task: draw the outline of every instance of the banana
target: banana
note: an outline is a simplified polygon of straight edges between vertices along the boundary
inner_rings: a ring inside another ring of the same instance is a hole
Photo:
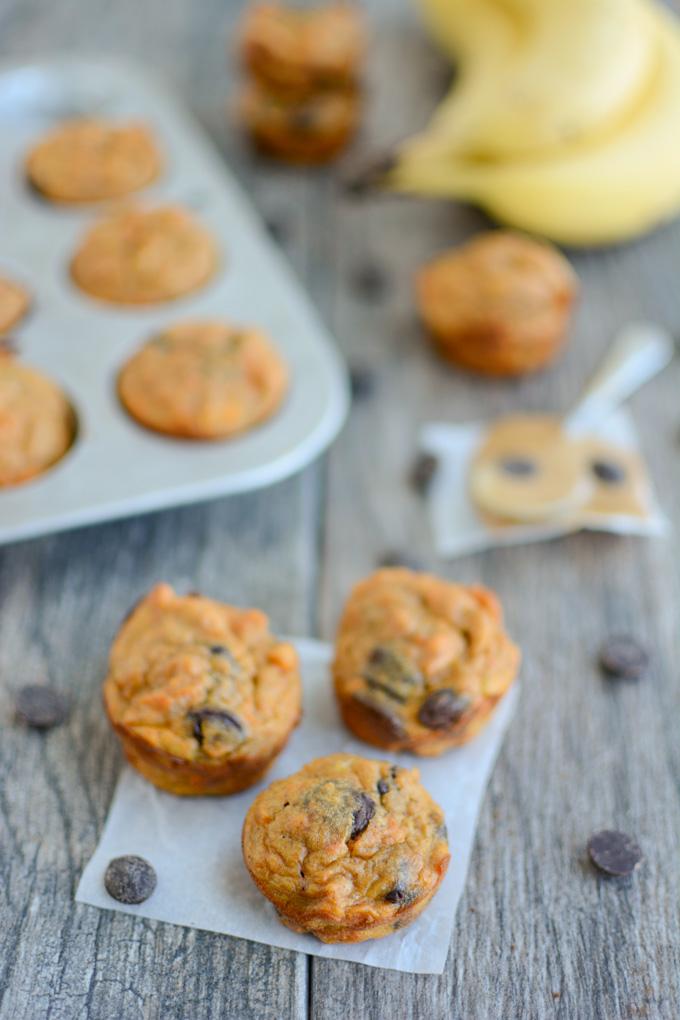
[[[651,72],[654,50],[645,14],[637,0],[419,0],[431,33],[451,56],[457,56],[461,66],[460,80],[436,113],[426,132],[407,144],[408,148],[426,149],[445,141],[451,150],[478,158],[514,157],[534,153],[594,134],[623,118],[636,99]]]
[[[480,204],[497,219],[515,227],[570,245],[601,245],[620,242],[654,227],[680,211],[680,25],[676,17],[659,5],[641,7],[646,14],[656,57],[647,86],[622,121],[598,135],[552,148],[541,155],[493,162],[469,159],[447,148],[441,141],[425,150],[407,149],[392,172],[390,182],[395,189],[463,199]]]

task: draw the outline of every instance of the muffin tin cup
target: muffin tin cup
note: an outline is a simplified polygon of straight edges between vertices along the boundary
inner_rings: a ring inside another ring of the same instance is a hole
[[[79,422],[76,440],[64,458],[44,474],[22,485],[0,489],[0,543],[266,486],[295,473],[319,455],[340,430],[349,406],[346,370],[334,345],[231,174],[195,123],[158,84],[136,68],[123,63],[73,60],[0,67],[0,120],[6,141],[0,153],[0,272],[29,286],[32,299],[31,312],[15,332],[21,360],[49,374],[68,394]],[[117,398],[116,381],[121,365],[154,332],[177,321],[191,319],[219,319],[260,327],[269,334],[289,366],[291,385],[281,409],[268,421],[233,439],[213,441],[182,440],[149,432],[128,416]],[[80,291],[71,279],[68,265],[85,231],[111,207],[132,203],[141,205],[176,204],[186,206],[217,240],[220,256],[217,273],[201,290],[171,302],[134,308],[101,302]],[[164,170],[156,182],[123,201],[71,206],[49,203],[27,184],[22,165],[27,149],[62,120],[81,114],[148,122],[164,156]]]

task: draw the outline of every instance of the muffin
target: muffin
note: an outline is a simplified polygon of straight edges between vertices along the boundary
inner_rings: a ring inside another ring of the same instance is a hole
[[[323,942],[356,942],[382,937],[409,924],[424,910],[444,878],[450,857],[443,812],[419,782],[418,772],[348,754],[336,754],[313,761],[291,776],[273,783],[255,798],[246,816],[242,836],[244,861],[255,883],[265,897],[273,903],[283,924],[299,932],[313,934]]]
[[[439,351],[446,358],[465,368],[488,375],[514,376],[538,370],[554,358],[564,343],[571,311],[577,292],[577,279],[569,263],[557,250],[545,243],[505,231],[490,231],[439,257],[424,267],[417,276],[417,298],[421,316]]]
[[[335,691],[344,723],[363,741],[385,749],[434,756],[470,740],[486,723],[517,675],[521,655],[503,629],[502,612],[494,593],[482,587],[449,583],[434,576],[401,568],[381,569],[359,583],[349,597],[339,625],[333,667]]]
[[[361,102],[355,89],[348,88],[322,92],[292,101],[272,93],[253,81],[242,90],[239,106],[240,118],[256,146],[266,154],[288,162],[300,164],[317,164],[330,160],[344,148],[356,130]]]
[[[116,212],[90,228],[71,262],[72,277],[79,288],[96,298],[110,303],[128,305],[151,304],[175,299],[195,291],[212,277],[217,267],[217,250],[213,237],[180,206],[165,206],[152,209],[131,208]]]
[[[354,80],[365,48],[364,28],[361,17],[355,5],[348,3],[334,3],[312,9],[296,9],[277,3],[261,3],[250,6],[246,11],[241,34],[241,50],[244,63],[252,76],[276,95],[287,94],[305,95],[325,89],[348,85]]]
[[[67,398],[54,382],[36,370],[19,362],[4,345],[0,344],[0,487],[12,486],[40,475],[61,459],[71,446],[75,435],[75,415]]]
[[[118,379],[118,389],[121,401],[132,416],[145,427],[175,436],[210,439],[226,437],[250,428],[272,415],[280,405],[287,388],[288,373],[284,361],[264,333],[256,329],[234,326],[224,322],[190,321],[168,327],[149,340],[124,365]]]
[[[301,686],[297,654],[293,646],[271,636],[266,615],[257,609],[240,609],[197,595],[178,596],[168,584],[159,584],[133,608],[121,627],[111,649],[108,675],[103,686],[106,711],[130,764],[159,788],[180,795],[220,795],[238,792],[259,781],[286,744],[301,715]]]
[[[138,123],[116,123],[98,119],[83,118],[63,123],[32,148],[26,157],[25,170],[30,184],[50,201],[65,203],[78,203],[99,201],[124,196],[149,184],[158,176],[161,166],[161,159],[152,134],[146,125]]]
[[[0,276],[0,337],[4,336],[20,322],[27,313],[30,303],[29,295],[25,288],[14,281]]]

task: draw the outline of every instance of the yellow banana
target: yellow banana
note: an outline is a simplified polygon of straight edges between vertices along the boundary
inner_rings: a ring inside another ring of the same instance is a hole
[[[648,8],[651,35],[658,55],[649,84],[622,122],[600,136],[548,150],[545,155],[493,162],[466,159],[441,146],[421,154],[407,151],[391,174],[391,182],[397,189],[465,199],[480,204],[495,217],[515,227],[543,235],[563,244],[607,244],[621,241],[646,230],[680,211],[680,25],[675,17],[660,5]]]

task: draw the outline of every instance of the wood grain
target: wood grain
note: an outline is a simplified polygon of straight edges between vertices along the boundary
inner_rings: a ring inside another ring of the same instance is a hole
[[[267,1018],[481,1020],[662,1018],[680,1017],[680,895],[679,570],[673,543],[579,535],[562,541],[439,563],[431,550],[421,503],[403,484],[421,421],[463,420],[517,408],[567,408],[602,354],[614,330],[631,317],[653,316],[680,333],[679,225],[624,248],[573,256],[584,290],[570,347],[553,371],[519,383],[487,383],[442,367],[424,343],[414,315],[411,277],[421,262],[486,224],[480,214],[404,198],[351,202],[337,185],[346,166],[311,174],[256,164],[224,114],[237,68],[224,55],[242,4],[183,0],[59,0],[0,0],[0,55],[30,58],[60,50],[127,54],[159,69],[179,87],[242,179],[265,216],[285,225],[287,252],[351,361],[372,366],[378,375],[375,394],[361,403],[323,467],[267,491],[15,546],[0,551],[0,870],[0,1018],[10,1020]],[[300,956],[249,943],[73,905],[73,888],[101,830],[121,760],[101,713],[99,689],[109,640],[124,610],[157,578],[267,609],[278,629],[330,637],[347,591],[385,549],[404,547],[450,578],[482,581],[498,589],[525,657],[521,703],[486,798],[446,973],[441,978],[417,977]],[[368,93],[368,121],[357,150],[372,153],[421,124],[446,85],[446,71],[401,0],[370,0],[374,34]],[[680,524],[680,370],[677,363],[633,402],[662,503]],[[12,692],[19,684],[43,677],[72,692],[75,708],[68,726],[42,737],[14,726]],[[626,884],[601,881],[584,862],[584,845],[592,829],[621,826],[639,838],[647,857],[640,872]],[[602,637],[619,630],[637,633],[654,652],[650,675],[635,686],[606,683],[594,665]],[[357,270],[374,263],[387,273],[387,292],[373,303],[351,285]]]

